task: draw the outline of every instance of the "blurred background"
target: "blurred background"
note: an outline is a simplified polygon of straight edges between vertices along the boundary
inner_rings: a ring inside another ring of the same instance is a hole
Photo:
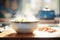
[[[13,15],[15,15],[19,9],[20,13],[22,11],[24,14],[25,12],[25,10],[30,8],[32,10],[33,14],[38,14],[39,11],[44,8],[46,4],[48,4],[48,8],[55,10],[55,13],[56,17],[60,17],[60,0],[50,0],[50,2],[48,3],[44,2],[47,0],[0,0],[0,18],[4,18],[4,14],[6,13],[11,13],[13,18]],[[10,15],[11,14],[9,14],[9,15]]]

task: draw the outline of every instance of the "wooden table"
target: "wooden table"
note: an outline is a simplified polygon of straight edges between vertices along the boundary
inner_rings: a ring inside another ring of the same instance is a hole
[[[9,38],[35,38],[34,35],[35,34],[29,33],[12,33],[14,34],[6,35],[5,39],[6,37]]]
[[[7,35],[5,35],[7,36],[3,38],[7,39],[12,40],[58,40],[58,38],[46,38],[34,37],[34,34],[30,33],[25,34],[17,33],[18,34],[14,33],[13,34]],[[13,39],[8,39],[11,38]]]

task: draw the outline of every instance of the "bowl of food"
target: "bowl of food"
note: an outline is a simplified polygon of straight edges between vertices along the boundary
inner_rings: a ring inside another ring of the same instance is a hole
[[[16,29],[14,30],[18,33],[31,33],[38,27],[39,21],[38,20],[34,21],[28,21],[20,20],[22,21],[14,20],[16,21],[12,21],[13,29]]]

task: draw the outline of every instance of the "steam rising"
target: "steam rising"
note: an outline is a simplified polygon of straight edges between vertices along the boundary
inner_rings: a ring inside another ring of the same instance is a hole
[[[20,20],[22,19],[26,21],[36,21],[37,20],[35,16],[34,16],[32,11],[30,7],[30,4],[28,3],[26,3],[24,8],[21,13],[20,10],[18,10],[15,16],[15,19],[19,21]]]

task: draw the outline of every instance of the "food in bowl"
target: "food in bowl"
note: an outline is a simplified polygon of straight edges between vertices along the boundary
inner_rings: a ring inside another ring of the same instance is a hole
[[[9,21],[14,22],[36,22],[40,20],[32,20],[34,19],[30,20],[29,20],[25,18],[21,18],[21,19],[16,18]]]

